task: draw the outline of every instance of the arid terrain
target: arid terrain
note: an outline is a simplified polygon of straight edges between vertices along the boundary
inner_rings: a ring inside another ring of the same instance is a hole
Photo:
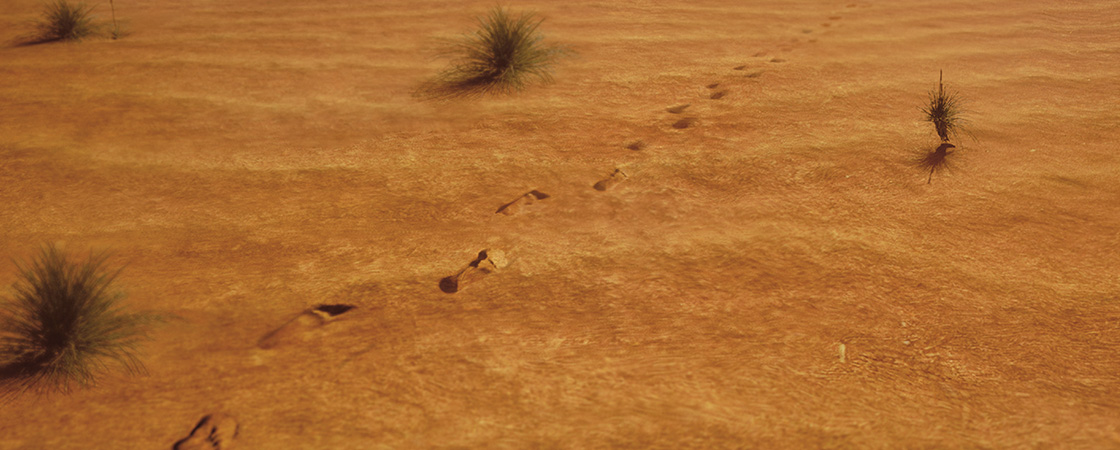
[[[2,0],[0,15],[0,293],[18,279],[15,265],[51,242],[77,253],[109,249],[129,308],[173,317],[153,327],[141,352],[148,374],[112,373],[97,386],[67,395],[21,395],[0,408],[0,449],[169,449],[206,414],[225,413],[240,422],[237,449],[542,448],[1120,448],[1120,7],[1113,1],[838,1],[638,0],[511,3],[511,9],[537,11],[547,40],[573,51],[554,68],[555,82],[508,96],[422,102],[412,92],[448,63],[436,55],[445,41],[469,32],[491,1],[361,0],[116,0],[116,15],[130,33],[121,39],[16,46],[38,16],[39,0]],[[930,175],[914,162],[940,142],[920,110],[943,69],[945,85],[963,97],[970,134],[956,141],[951,170]],[[484,249],[495,268],[448,295],[439,283],[471,262]],[[323,324],[302,312],[321,304],[355,306]],[[109,4],[99,3],[97,15],[107,22]]]

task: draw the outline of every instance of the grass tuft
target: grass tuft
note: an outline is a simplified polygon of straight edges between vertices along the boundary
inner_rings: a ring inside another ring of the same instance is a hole
[[[959,95],[945,90],[942,81],[942,75],[939,75],[939,85],[937,91],[929,91],[929,97],[928,106],[922,108],[922,112],[926,115],[926,120],[933,124],[938,135],[943,142],[949,142],[951,136],[955,137],[962,123]]]
[[[424,84],[418,92],[419,96],[439,98],[472,96],[490,94],[507,94],[522,90],[533,81],[547,83],[552,81],[551,66],[564,50],[555,46],[545,45],[539,27],[543,20],[532,13],[523,13],[515,17],[503,7],[495,7],[485,16],[477,18],[479,28],[473,33],[456,42],[446,54],[454,57],[451,67],[437,75],[434,80]]]
[[[124,294],[114,289],[114,282],[121,271],[106,269],[106,254],[91,254],[86,260],[74,260],[53,245],[49,245],[29,264],[17,263],[20,277],[13,285],[14,297],[4,299],[0,319],[0,377],[26,390],[32,388],[69,392],[74,384],[84,387],[92,386],[100,375],[109,369],[109,363],[114,362],[123,367],[131,374],[145,371],[135,352],[138,344],[145,336],[143,325],[157,317],[148,314],[126,313],[118,305]]]
[[[42,43],[58,41],[78,41],[94,34],[98,31],[98,27],[94,22],[91,13],[95,7],[80,3],[73,4],[66,0],[54,0],[44,5],[41,20],[37,25],[37,32],[32,43]]]

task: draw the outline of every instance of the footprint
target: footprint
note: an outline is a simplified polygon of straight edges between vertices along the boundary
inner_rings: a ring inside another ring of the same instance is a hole
[[[769,62],[774,63],[782,63],[786,62],[786,60],[781,58],[774,58]]]
[[[518,213],[522,210],[524,206],[532,205],[535,201],[547,199],[551,196],[537,190],[533,190],[500,207],[496,212],[505,215],[513,215]]]
[[[321,304],[313,308],[307,310],[267,334],[259,340],[257,346],[262,349],[271,349],[280,345],[307,339],[312,332],[333,321],[340,315],[352,310],[356,306],[345,304]]]
[[[756,78],[760,77],[763,73],[763,71],[759,70],[760,71],[756,71],[743,75],[747,78]]]
[[[762,57],[766,56],[767,53],[765,51],[761,51],[754,54],[753,57]]]
[[[692,117],[687,117],[679,120],[672,125],[673,128],[678,129],[685,129],[690,127],[696,123],[697,119]],[[723,97],[721,93],[726,91],[721,91],[712,94],[712,98],[718,98],[715,96]]]
[[[505,267],[505,259],[501,252],[486,250],[482,250],[474,260],[455,274],[444,278],[440,280],[439,286],[442,291],[449,294],[458,292],[466,286],[479,280],[491,273],[498,271],[500,267]]]
[[[720,86],[720,83],[716,82],[717,83],[712,83],[706,86],[709,89],[714,89]]]
[[[173,447],[174,450],[224,450],[233,448],[234,441],[239,433],[239,424],[234,418],[225,414],[217,413],[205,416],[195,427],[189,436],[175,443]]]
[[[637,140],[627,145],[626,148],[635,151],[639,151],[644,149],[647,145],[643,140]]]
[[[830,16],[828,19],[832,21],[834,21],[842,19],[842,17],[840,16]]]
[[[831,25],[831,23],[827,23],[821,23],[820,26],[823,27],[830,27]]]
[[[710,99],[717,100],[722,98],[729,92],[726,90],[722,90],[713,93],[710,95]],[[684,126],[678,128],[686,128],[690,125],[688,123]]]
[[[739,65],[741,66],[734,67],[733,70],[745,70],[747,66],[745,65]]]
[[[616,168],[612,174],[606,178],[596,183],[593,187],[596,190],[601,191],[605,191],[617,184],[627,179],[628,175],[620,169]]]
[[[679,114],[681,113],[691,105],[689,104],[684,104],[682,105],[675,106],[673,107],[667,108],[667,112],[671,113],[672,114]]]
[[[801,31],[805,34],[810,34],[814,32],[814,30],[810,29],[804,29]]]

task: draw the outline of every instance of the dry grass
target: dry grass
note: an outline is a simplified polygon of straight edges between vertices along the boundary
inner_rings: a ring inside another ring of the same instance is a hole
[[[479,28],[472,34],[465,37],[447,53],[455,58],[451,67],[423,85],[416,93],[422,97],[459,97],[489,94],[507,94],[522,90],[533,81],[545,83],[552,81],[551,68],[557,57],[564,52],[560,47],[543,44],[544,37],[538,30],[543,20],[532,13],[523,13],[515,17],[503,7],[495,7],[485,16],[477,18]]]
[[[116,362],[132,373],[143,372],[143,366],[135,354],[136,346],[144,335],[143,324],[153,317],[147,315],[124,312],[118,305],[124,294],[116,290],[114,283],[121,270],[108,270],[105,265],[107,254],[91,255],[83,261],[75,261],[53,245],[45,247],[37,258],[29,264],[19,266],[20,280],[14,286],[15,296],[4,303],[5,316],[0,320],[0,360],[3,364],[3,378],[20,386],[22,390],[38,388],[68,392],[72,385],[89,386],[109,367],[109,362]]]
[[[71,3],[67,0],[56,0],[44,5],[41,19],[37,24],[35,35],[30,39],[28,43],[42,43],[60,41],[78,41],[93,35],[99,31],[99,27],[95,24],[91,15],[94,7],[83,3]]]

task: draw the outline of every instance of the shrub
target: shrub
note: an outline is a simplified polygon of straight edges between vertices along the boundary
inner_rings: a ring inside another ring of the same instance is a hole
[[[951,136],[955,136],[960,126],[963,122],[959,102],[959,95],[945,90],[942,82],[942,78],[940,74],[938,90],[929,92],[929,99],[927,107],[922,108],[922,112],[926,115],[926,120],[933,124],[938,135],[943,142],[948,142]]]
[[[420,89],[423,95],[438,97],[449,97],[496,93],[509,93],[522,90],[531,81],[552,82],[551,65],[563,51],[559,47],[542,44],[543,38],[538,29],[543,20],[532,13],[523,13],[515,17],[502,7],[495,7],[485,16],[476,18],[480,28],[453,45],[447,53],[456,58],[450,67]]]
[[[68,392],[73,382],[85,387],[92,385],[101,374],[108,369],[108,363],[114,361],[132,373],[143,372],[143,367],[135,353],[136,345],[144,336],[143,324],[156,317],[147,314],[125,313],[117,304],[125,295],[114,289],[114,282],[121,271],[106,269],[106,254],[92,254],[83,261],[75,261],[52,245],[44,247],[38,257],[29,264],[17,263],[20,277],[13,285],[14,297],[4,301],[0,320],[0,363],[4,364],[2,371],[5,379],[14,380],[24,388],[39,387]]]
[[[39,43],[57,41],[77,41],[96,33],[98,28],[94,23],[91,14],[94,8],[83,3],[72,4],[66,0],[55,0],[44,5],[42,20],[38,24],[38,32],[34,41]]]

